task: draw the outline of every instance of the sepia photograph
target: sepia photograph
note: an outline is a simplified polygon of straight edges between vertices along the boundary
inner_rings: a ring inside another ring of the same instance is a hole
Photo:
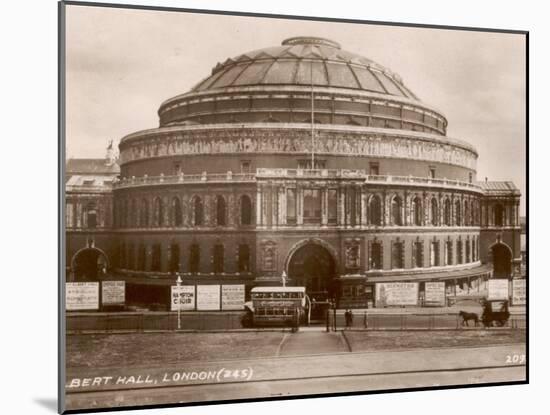
[[[66,412],[318,397],[463,387],[523,384],[528,382],[527,122],[528,32],[515,30],[450,27],[378,22],[92,4],[68,1],[59,3],[60,83],[61,264],[60,269],[60,411]]]

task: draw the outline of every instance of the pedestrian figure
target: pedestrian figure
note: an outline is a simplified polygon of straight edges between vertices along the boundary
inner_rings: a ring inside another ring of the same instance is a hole
[[[344,315],[345,317],[345,324],[346,328],[349,328],[352,324],[353,317],[352,314],[351,310],[347,309]]]

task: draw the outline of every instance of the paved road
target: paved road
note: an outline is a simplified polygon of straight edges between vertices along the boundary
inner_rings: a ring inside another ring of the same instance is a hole
[[[89,369],[69,372],[67,378],[67,409],[98,408],[112,406],[145,405],[166,403],[297,395],[303,394],[334,393],[350,391],[365,391],[394,388],[407,388],[474,383],[484,383],[508,381],[524,381],[526,376],[524,343],[508,345],[464,348],[447,348],[359,353],[340,353],[311,356],[294,356],[265,359],[254,359],[201,363],[191,362],[167,368]]]

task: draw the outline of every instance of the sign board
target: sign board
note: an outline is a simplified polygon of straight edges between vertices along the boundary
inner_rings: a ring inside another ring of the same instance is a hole
[[[178,305],[180,311],[195,310],[195,285],[182,285],[180,286],[171,286],[171,311],[178,311]]]
[[[509,293],[509,281],[506,279],[489,279],[488,282],[488,300],[508,299]]]
[[[220,285],[197,285],[197,310],[220,310]]]
[[[425,305],[438,306],[445,306],[446,301],[445,288],[445,282],[425,282]]]
[[[377,283],[375,288],[376,292],[376,307],[393,306],[402,306],[409,305],[416,306],[418,303],[418,292],[419,284],[415,282],[397,282],[393,283]]]
[[[517,279],[512,281],[512,305],[526,305],[526,279]]]
[[[125,281],[102,281],[102,305],[110,305],[125,304]]]
[[[234,284],[230,285],[222,285],[221,298],[221,310],[243,310],[244,306],[245,298],[245,286],[242,284]]]
[[[99,282],[68,282],[66,285],[65,299],[66,297],[66,310],[99,310]]]

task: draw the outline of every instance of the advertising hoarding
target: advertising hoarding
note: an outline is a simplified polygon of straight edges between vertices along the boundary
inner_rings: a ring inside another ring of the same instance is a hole
[[[376,283],[376,307],[393,306],[406,306],[404,305],[415,306],[418,304],[418,290],[419,284],[416,282],[394,282],[390,283]]]
[[[119,305],[125,303],[125,281],[102,281],[102,305]]]
[[[508,299],[509,293],[509,281],[506,279],[489,279],[488,282],[488,299],[491,300]]]
[[[220,310],[220,285],[197,285],[197,310]]]
[[[445,306],[446,301],[445,290],[445,282],[425,282],[425,305],[436,306]]]
[[[99,310],[99,282],[67,282],[65,294],[66,300],[66,310],[72,311],[77,310]]]
[[[233,284],[229,285],[222,285],[221,294],[221,310],[242,310],[244,306],[245,298],[245,288],[244,284]]]
[[[195,286],[191,285],[183,285],[179,286],[171,286],[171,311],[177,311],[179,306],[179,310],[182,311],[195,310]]]
[[[512,305],[526,305],[526,279],[518,279],[512,281]]]

